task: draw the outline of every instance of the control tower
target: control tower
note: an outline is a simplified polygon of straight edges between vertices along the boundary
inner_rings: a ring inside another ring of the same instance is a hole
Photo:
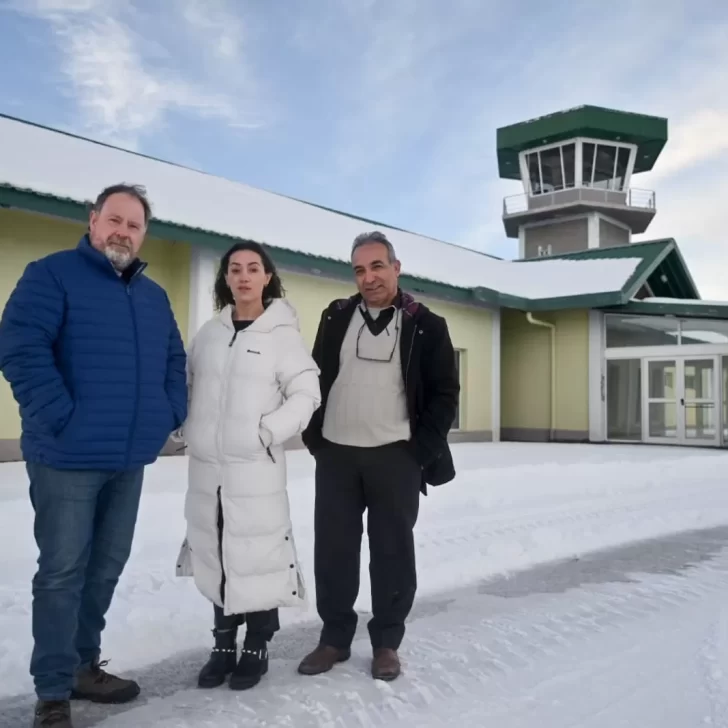
[[[610,247],[629,243],[633,234],[645,233],[656,212],[654,191],[632,187],[633,175],[652,169],[667,140],[667,119],[592,106],[582,106],[497,129],[497,153],[500,178],[521,181],[524,190],[522,194],[506,197],[503,202],[503,221],[507,237],[519,238],[519,259],[568,253],[591,248]]]

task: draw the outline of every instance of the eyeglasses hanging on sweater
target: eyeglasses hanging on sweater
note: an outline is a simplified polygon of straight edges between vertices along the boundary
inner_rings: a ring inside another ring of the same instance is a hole
[[[375,309],[373,317],[372,311],[361,305],[359,311],[363,320],[357,336],[356,345],[356,356],[359,360],[387,363],[391,362],[397,349],[397,345],[400,331],[401,310],[395,306],[391,306],[378,312]]]

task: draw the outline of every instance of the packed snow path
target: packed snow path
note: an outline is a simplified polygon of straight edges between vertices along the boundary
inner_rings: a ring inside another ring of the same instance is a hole
[[[420,593],[403,648],[404,676],[392,684],[374,683],[368,674],[370,656],[363,614],[352,660],[324,677],[304,678],[294,671],[299,658],[315,644],[318,628],[313,614],[283,615],[284,628],[271,647],[271,671],[260,686],[246,693],[196,690],[195,677],[209,650],[210,610],[188,581],[173,579],[173,563],[181,536],[184,460],[167,460],[151,469],[132,558],[111,612],[103,650],[113,668],[139,677],[144,695],[135,704],[114,708],[76,706],[77,728],[151,726],[183,728],[426,726],[557,728],[728,726],[728,504],[728,454],[655,448],[520,446],[464,446],[456,448],[459,479],[424,500],[418,534]],[[33,706],[27,664],[29,653],[29,584],[35,557],[22,467],[0,467],[0,536],[5,572],[0,593],[0,726],[25,726]],[[303,559],[311,566],[311,463],[303,453],[290,456],[294,516]],[[368,581],[363,578],[360,611],[368,608]],[[656,540],[617,547],[639,538]]]
[[[393,684],[376,683],[367,676],[369,652],[364,632],[360,632],[351,661],[325,676],[307,679],[294,673],[297,660],[315,637],[313,628],[289,627],[278,637],[269,675],[257,689],[241,694],[227,690],[201,691],[191,687],[205,650],[183,652],[137,673],[144,686],[144,696],[136,704],[108,709],[86,705],[77,707],[77,727],[129,728],[140,726],[167,728],[342,728],[436,726],[527,728],[613,728],[617,725],[645,728],[685,728],[689,726],[728,726],[728,527],[639,544],[542,567],[421,601],[412,618],[404,654],[406,674]],[[24,726],[31,703],[25,698],[0,701],[2,726]]]

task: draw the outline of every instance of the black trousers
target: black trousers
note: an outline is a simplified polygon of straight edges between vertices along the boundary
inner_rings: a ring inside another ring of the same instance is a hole
[[[368,510],[367,529],[369,539],[372,615],[368,628],[373,649],[384,647],[398,649],[405,634],[405,621],[413,605],[417,584],[413,530],[418,516],[421,479],[421,470],[405,442],[375,448],[358,448],[326,443],[316,454],[315,545],[314,564],[318,612],[323,622],[321,642],[342,649],[350,647],[356,631],[357,617],[354,607],[360,584],[360,559],[364,511]]]
[[[221,631],[236,630],[244,624],[248,624],[244,644],[252,649],[262,649],[267,642],[271,641],[274,635],[280,628],[278,610],[274,609],[243,614],[225,615],[221,607],[214,605],[214,619],[215,629]]]
[[[252,612],[241,614],[226,615],[221,607],[214,605],[214,625],[216,630],[221,631],[236,630],[244,624],[248,624],[245,639],[245,645],[252,649],[262,649],[267,642],[271,641],[274,635],[280,628],[278,609]],[[222,561],[221,545],[224,522],[222,508],[220,502],[220,493],[218,489],[218,513],[217,526],[221,565]],[[221,598],[224,602],[225,596],[226,576],[223,570],[220,588]]]

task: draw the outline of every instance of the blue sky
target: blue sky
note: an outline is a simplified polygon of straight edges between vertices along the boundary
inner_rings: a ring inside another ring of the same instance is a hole
[[[675,236],[706,298],[728,298],[728,45],[728,4],[707,0],[624,0],[538,3],[533,0],[287,0],[0,0],[0,111],[109,142],[237,180],[506,257],[517,256],[517,241],[505,238],[500,218],[503,196],[522,192],[518,183],[498,180],[495,153],[496,127],[586,103],[669,117],[671,139],[653,172],[633,178],[633,186],[657,190],[658,215],[643,238]]]

